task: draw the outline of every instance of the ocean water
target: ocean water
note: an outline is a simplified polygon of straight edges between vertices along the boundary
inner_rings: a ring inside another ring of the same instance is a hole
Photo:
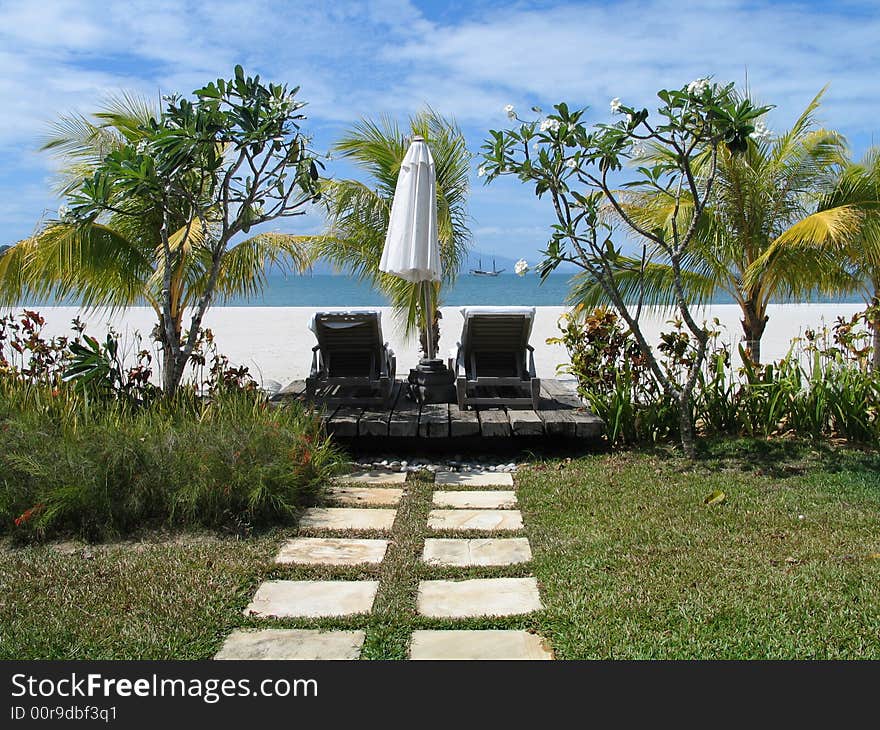
[[[571,274],[553,273],[543,283],[538,275],[531,273],[521,277],[510,272],[492,278],[461,274],[452,287],[445,287],[440,295],[445,306],[481,305],[565,306]],[[239,298],[229,301],[230,306],[310,306],[323,307],[346,306],[383,306],[388,304],[385,297],[368,284],[346,276],[322,275],[285,276],[274,274],[269,277],[267,286],[261,296],[247,299]],[[826,296],[817,295],[807,299],[811,302],[862,302],[859,296],[830,298]],[[717,304],[732,304],[734,300],[724,292],[720,292],[711,302]],[[793,300],[779,300],[781,303]]]
[[[246,298],[236,297],[223,304],[234,306],[262,306],[281,307],[302,306],[325,307],[354,306],[384,306],[388,304],[386,298],[371,286],[347,276],[322,274],[310,275],[287,275],[272,273],[267,278],[267,286],[260,296]],[[475,305],[497,305],[564,306],[571,274],[552,273],[543,283],[534,273],[521,277],[509,272],[493,277],[480,277],[467,274],[461,275],[452,287],[445,287],[441,295],[443,305],[452,306]],[[23,306],[77,305],[76,299],[22,302]],[[861,297],[831,298],[817,295],[806,300],[812,302],[861,302]],[[727,294],[719,293],[712,303],[727,304],[734,302]]]
[[[388,304],[387,299],[369,284],[346,276],[323,275],[283,276],[275,274],[269,277],[267,287],[260,297],[230,300],[230,305],[273,306],[383,306]],[[495,277],[481,277],[465,274],[460,276],[452,287],[444,287],[441,294],[442,304],[450,306],[471,305],[510,305],[563,306],[567,292],[569,275],[552,275],[542,284],[537,275],[518,276],[514,274],[500,274]]]

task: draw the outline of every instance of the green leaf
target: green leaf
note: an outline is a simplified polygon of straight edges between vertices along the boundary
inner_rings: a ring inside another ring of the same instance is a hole
[[[726,495],[723,491],[717,490],[711,493],[704,498],[704,503],[709,506],[713,506],[723,504],[726,500]]]

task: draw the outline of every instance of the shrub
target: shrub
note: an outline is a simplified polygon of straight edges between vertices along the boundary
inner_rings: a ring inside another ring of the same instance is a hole
[[[777,363],[756,366],[745,356],[743,368],[734,370],[729,349],[721,343],[717,319],[709,340],[709,352],[698,374],[693,403],[694,424],[705,435],[743,435],[767,437],[789,433],[809,438],[838,437],[853,442],[876,442],[880,436],[880,377],[870,369],[865,312],[847,320],[841,318],[829,329],[807,331],[805,338],[794,340],[788,355]],[[566,316],[558,323],[562,336],[547,341],[565,345],[571,363],[558,369],[576,376],[579,394],[606,423],[606,433],[610,444],[648,443],[676,438],[678,425],[674,404],[654,381],[630,333],[622,328],[615,314],[602,308],[576,318]],[[668,379],[678,382],[688,372],[696,343],[674,320],[672,331],[661,334],[657,350]]]

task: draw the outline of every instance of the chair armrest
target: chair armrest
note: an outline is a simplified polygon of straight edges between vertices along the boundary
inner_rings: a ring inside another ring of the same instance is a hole
[[[466,369],[465,367],[463,349],[461,343],[458,343],[455,349],[455,361],[454,370],[457,377],[460,371],[464,373]]]
[[[457,348],[449,348],[447,356],[447,367],[449,371],[454,371],[454,365],[457,355]]]

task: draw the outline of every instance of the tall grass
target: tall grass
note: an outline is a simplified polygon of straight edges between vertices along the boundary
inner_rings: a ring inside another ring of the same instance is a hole
[[[295,404],[272,408],[256,392],[220,392],[207,401],[186,393],[172,401],[160,400],[135,408],[126,401],[91,400],[88,394],[62,384],[55,388],[4,379],[0,388],[0,530],[23,538],[72,533],[93,540],[125,535],[149,525],[226,527],[242,529],[290,519],[303,505],[311,503],[338,458],[316,415]]]

